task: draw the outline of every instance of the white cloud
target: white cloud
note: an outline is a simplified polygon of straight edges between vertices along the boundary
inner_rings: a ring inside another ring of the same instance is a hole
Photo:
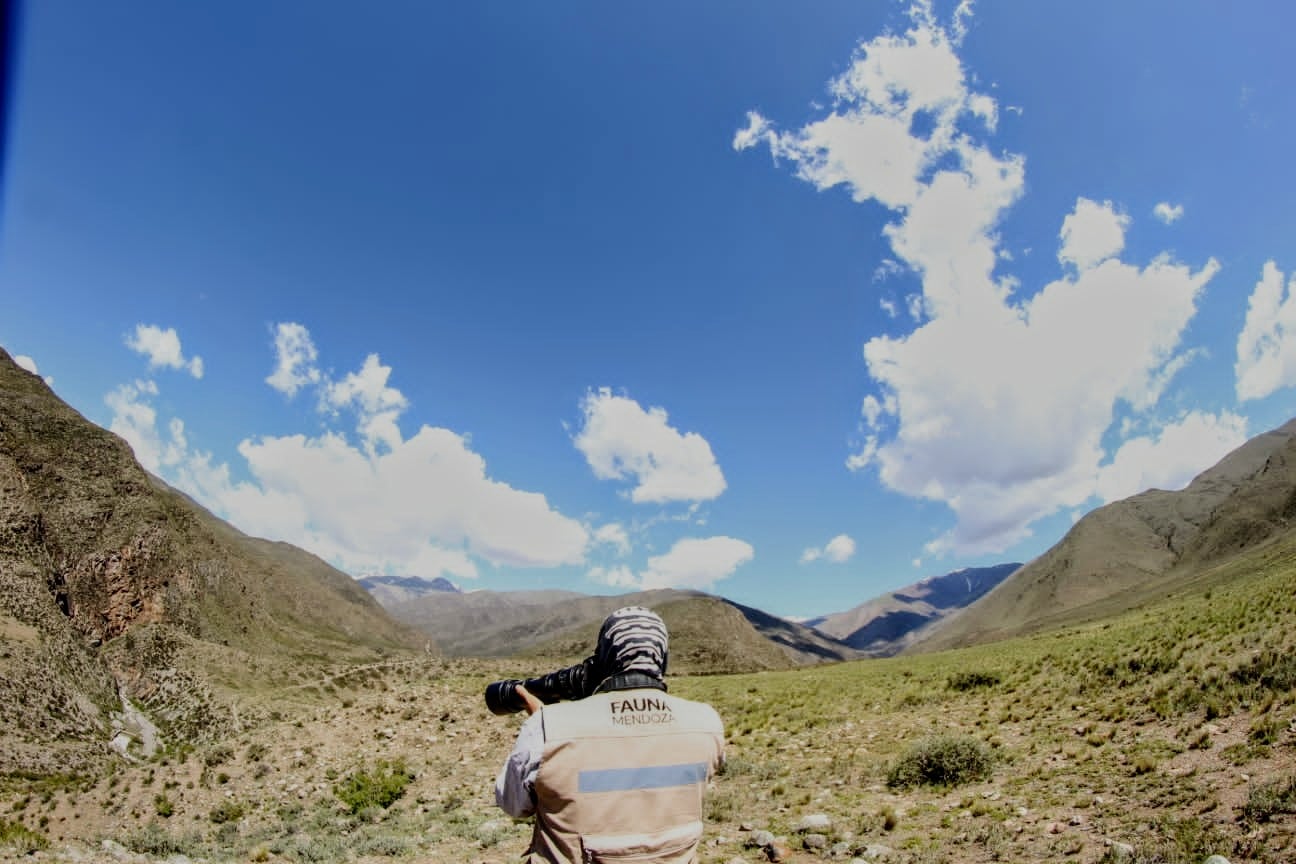
[[[590,581],[615,587],[638,587],[639,582],[629,567],[622,565],[610,568],[594,567],[588,571],[587,577]]]
[[[1099,470],[1098,495],[1105,502],[1119,500],[1152,488],[1174,491],[1183,488],[1200,472],[1210,467],[1247,440],[1246,420],[1240,416],[1227,412],[1216,415],[1200,412],[1190,412],[1175,422],[1162,427],[1156,437],[1144,436],[1129,439],[1122,444],[1111,462]]]
[[[331,382],[324,377],[321,397],[325,405],[334,410],[349,407],[357,411],[359,431],[366,447],[372,452],[380,443],[390,450],[399,445],[401,436],[397,422],[401,413],[409,406],[406,397],[387,383],[392,371],[391,367],[382,365],[378,354],[369,354],[360,371],[347,374],[340,382]]]
[[[630,553],[631,547],[629,536],[625,528],[619,523],[608,523],[599,527],[593,534],[593,542],[602,545],[608,545],[614,547],[618,555],[624,556]]]
[[[692,538],[681,539],[665,554],[649,558],[646,569],[638,576],[637,585],[644,590],[663,588],[683,588],[706,589],[731,575],[740,566],[754,558],[754,547],[743,541],[725,536],[716,536],[702,539]]]
[[[131,383],[121,385],[105,397],[105,402],[114,413],[108,429],[122,438],[131,446],[137,459],[145,469],[159,475],[164,464],[164,455],[168,456],[167,464],[174,464],[176,442],[173,435],[172,441],[165,440],[157,427],[157,414],[149,400],[158,394],[158,388],[152,380],[137,380]],[[181,438],[183,442],[183,427],[181,426]]]
[[[898,262],[892,259],[886,258],[875,268],[872,278],[872,282],[882,282],[904,273],[904,267]]]
[[[749,543],[726,536],[715,536],[707,538],[686,538],[677,541],[668,552],[648,559],[646,568],[636,575],[628,566],[592,567],[587,572],[587,578],[596,583],[639,590],[673,588],[705,590],[731,575],[740,566],[754,557],[754,551]]]
[[[299,434],[245,439],[238,445],[249,479],[235,480],[229,466],[188,445],[182,421],[172,419],[166,437],[159,433],[156,411],[148,400],[158,393],[153,382],[139,382],[116,389],[107,400],[114,413],[111,429],[131,442],[140,461],[248,533],[297,544],[352,572],[383,572],[427,578],[445,574],[462,579],[477,576],[476,560],[525,568],[583,563],[590,534],[581,523],[554,510],[543,495],[516,489],[489,476],[484,459],[469,448],[467,439],[450,430],[423,425],[410,439],[402,437],[396,422],[403,400],[386,384],[390,370],[375,359],[337,385],[320,377],[321,394],[340,406],[355,407],[359,446],[341,431],[330,429],[314,437]],[[381,451],[369,445],[373,434],[367,427],[375,413],[394,412]],[[302,327],[298,345],[309,344],[309,335]]]
[[[1065,218],[1060,233],[1062,244],[1059,254],[1059,261],[1072,263],[1080,270],[1086,270],[1119,254],[1124,246],[1124,235],[1129,223],[1129,216],[1119,213],[1111,202],[1097,203],[1084,198],[1079,198],[1072,213]]]
[[[40,375],[36,361],[32,357],[25,355],[13,355],[13,359],[16,365],[34,375]],[[47,386],[52,388],[54,384],[54,380],[53,376],[40,376]]]
[[[732,142],[732,148],[739,151],[748,149],[757,144],[767,134],[769,122],[757,112],[750,110],[747,114],[748,126],[736,132]]]
[[[856,550],[856,543],[851,537],[845,534],[834,536],[823,548],[811,547],[804,550],[801,557],[801,563],[809,563],[822,558],[835,563],[842,563],[852,558]]]
[[[163,329],[153,325],[137,324],[133,334],[126,335],[125,343],[130,349],[148,358],[150,368],[169,368],[188,371],[193,378],[202,379],[204,372],[204,364],[202,358],[196,356],[190,359],[185,359],[177,331],[173,328]]]
[[[606,388],[587,394],[582,401],[583,426],[573,441],[599,479],[621,479],[632,477],[638,482],[629,495],[634,502],[706,501],[718,497],[727,486],[707,440],[695,432],[681,433],[669,425],[667,412],[658,406],[645,410],[633,399],[614,395]]]
[[[287,322],[276,325],[274,343],[276,354],[276,369],[264,380],[274,389],[290,397],[294,396],[302,386],[320,382],[321,372],[316,366],[318,352],[306,327],[297,323]]]
[[[1155,218],[1168,225],[1173,223],[1183,216],[1184,210],[1183,205],[1172,205],[1167,202],[1160,202],[1154,206],[1153,213]]]
[[[1241,401],[1264,398],[1282,388],[1296,385],[1296,274],[1288,279],[1284,288],[1284,275],[1272,260],[1264,264],[1263,273],[1250,298],[1244,326],[1238,337],[1235,368],[1237,397]]]
[[[1028,536],[1031,523],[1063,508],[1077,508],[1097,494],[1104,438],[1122,401],[1136,412],[1149,412],[1194,353],[1180,345],[1203,288],[1219,270],[1214,259],[1195,269],[1162,255],[1144,266],[1119,261],[1128,219],[1113,205],[1080,198],[1062,223],[1059,262],[1076,268],[1029,293],[1014,276],[996,272],[1013,263],[999,246],[998,223],[1025,190],[1025,159],[984,142],[994,114],[991,97],[971,91],[952,37],[933,21],[928,4],[918,4],[912,28],[903,35],[885,35],[861,45],[849,70],[830,84],[838,100],[831,112],[796,131],[782,131],[767,123],[762,141],[818,189],[841,185],[858,201],[876,201],[894,212],[883,232],[895,257],[920,276],[923,288],[911,306],[915,327],[900,336],[873,336],[863,353],[877,393],[863,419],[880,418],[875,406],[894,404],[886,429],[870,435],[846,461],[852,471],[875,465],[884,486],[909,496],[944,502],[957,518],[953,529],[927,547],[931,554],[1000,552]]]

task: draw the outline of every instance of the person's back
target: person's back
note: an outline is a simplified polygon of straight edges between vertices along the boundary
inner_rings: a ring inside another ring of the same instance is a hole
[[[702,829],[704,788],[723,760],[723,724],[712,707],[668,694],[663,679],[666,663],[666,630],[659,617],[645,608],[629,607],[616,612],[604,622],[595,656],[606,673],[594,694],[578,701],[541,706],[538,700],[526,703],[533,714],[524,724],[516,746],[497,779],[496,802],[514,817],[534,813],[537,818],[527,861],[569,864],[580,862],[684,864],[695,862]]]
[[[703,796],[707,781],[719,765],[723,751],[723,726],[711,706],[675,697],[656,689],[629,689],[600,693],[577,702],[547,706],[543,711],[544,755],[534,785],[537,804],[537,823],[531,851],[545,861],[614,861],[625,860],[665,862],[692,862],[702,833]]]

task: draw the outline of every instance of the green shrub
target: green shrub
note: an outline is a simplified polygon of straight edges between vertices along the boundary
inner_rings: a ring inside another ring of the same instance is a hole
[[[128,850],[137,854],[158,857],[167,857],[177,855],[193,855],[199,845],[195,837],[182,838],[171,835],[154,822],[135,831],[127,833],[121,837],[122,844]]]
[[[403,759],[390,760],[378,760],[372,769],[362,768],[353,772],[333,787],[334,795],[347,806],[353,815],[371,807],[388,808],[403,795],[405,789],[414,778]]]
[[[1251,824],[1270,821],[1275,815],[1296,813],[1296,773],[1285,780],[1279,780],[1255,786],[1250,790],[1247,801],[1243,807],[1242,814],[1244,820]]]
[[[901,756],[888,772],[887,785],[893,788],[904,788],[922,785],[939,786],[951,786],[986,778],[991,774],[995,758],[989,748],[979,740],[967,737],[937,736],[918,743]]]
[[[228,744],[219,744],[211,747],[204,754],[204,764],[211,768],[228,762],[233,756],[233,750]]]
[[[947,683],[948,689],[962,691],[995,686],[1001,682],[1001,677],[998,673],[974,671],[957,672],[949,676]]]
[[[45,849],[49,846],[48,840],[41,834],[31,830],[20,823],[0,819],[0,847],[8,848],[24,855]]]
[[[1253,656],[1250,663],[1233,670],[1230,675],[1237,683],[1247,685],[1258,685],[1263,689],[1281,692],[1296,688],[1296,654],[1267,650]]]
[[[234,799],[226,799],[211,810],[209,816],[211,822],[218,825],[236,821],[245,814],[246,808],[244,804]]]
[[[174,814],[174,804],[168,796],[163,793],[158,793],[154,798],[155,811],[157,815],[164,818],[168,818]]]

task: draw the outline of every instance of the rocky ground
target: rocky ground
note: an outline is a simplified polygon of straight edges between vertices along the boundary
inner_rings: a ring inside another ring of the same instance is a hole
[[[710,788],[703,862],[852,860],[904,862],[1068,861],[1202,862],[1213,852],[1237,861],[1296,861],[1296,788],[1284,800],[1281,784],[1296,781],[1296,714],[1288,697],[1207,720],[1197,714],[1165,721],[1113,716],[1109,703],[1045,704],[1009,680],[964,692],[936,686],[944,667],[909,663],[844,664],[819,670],[676,680],[675,691],[715,703],[728,724],[729,766]],[[484,684],[508,670],[475,662],[430,660],[370,670],[341,687],[323,681],[318,702],[282,713],[224,742],[168,748],[150,759],[114,757],[100,776],[6,780],[0,818],[10,829],[1,854],[27,862],[382,861],[513,862],[527,846],[530,824],[505,818],[493,805],[492,782],[522,718],[489,715],[479,697]],[[889,786],[889,773],[907,748],[937,735],[981,741],[994,760],[986,778],[941,788]],[[396,776],[400,794],[390,805],[349,806],[343,798]],[[1255,790],[1272,788],[1277,805],[1259,818]],[[1260,715],[1282,723],[1259,744],[1254,729]]]

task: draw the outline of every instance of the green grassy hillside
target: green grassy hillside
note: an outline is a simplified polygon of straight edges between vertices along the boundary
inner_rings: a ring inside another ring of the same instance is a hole
[[[857,858],[905,864],[978,864],[995,861],[1076,861],[1085,864],[1201,864],[1212,853],[1236,863],[1296,861],[1296,543],[1287,540],[1252,551],[1152,605],[1088,624],[956,651],[735,675],[671,677],[672,692],[714,703],[728,727],[728,765],[709,790],[703,864],[766,861],[768,839],[795,852],[794,862]],[[229,739],[92,775],[3,779],[0,794],[11,850],[42,840],[67,859],[109,840],[150,861],[180,854],[212,860],[513,862],[526,846],[530,826],[504,818],[493,806],[492,783],[522,718],[490,716],[481,701],[482,687],[494,678],[535,672],[524,662],[425,658],[334,669],[329,675],[260,694],[269,710]],[[344,799],[360,790],[400,787],[390,804],[353,811]],[[664,609],[683,641],[698,606],[683,619]],[[813,814],[822,828],[797,830]]]

